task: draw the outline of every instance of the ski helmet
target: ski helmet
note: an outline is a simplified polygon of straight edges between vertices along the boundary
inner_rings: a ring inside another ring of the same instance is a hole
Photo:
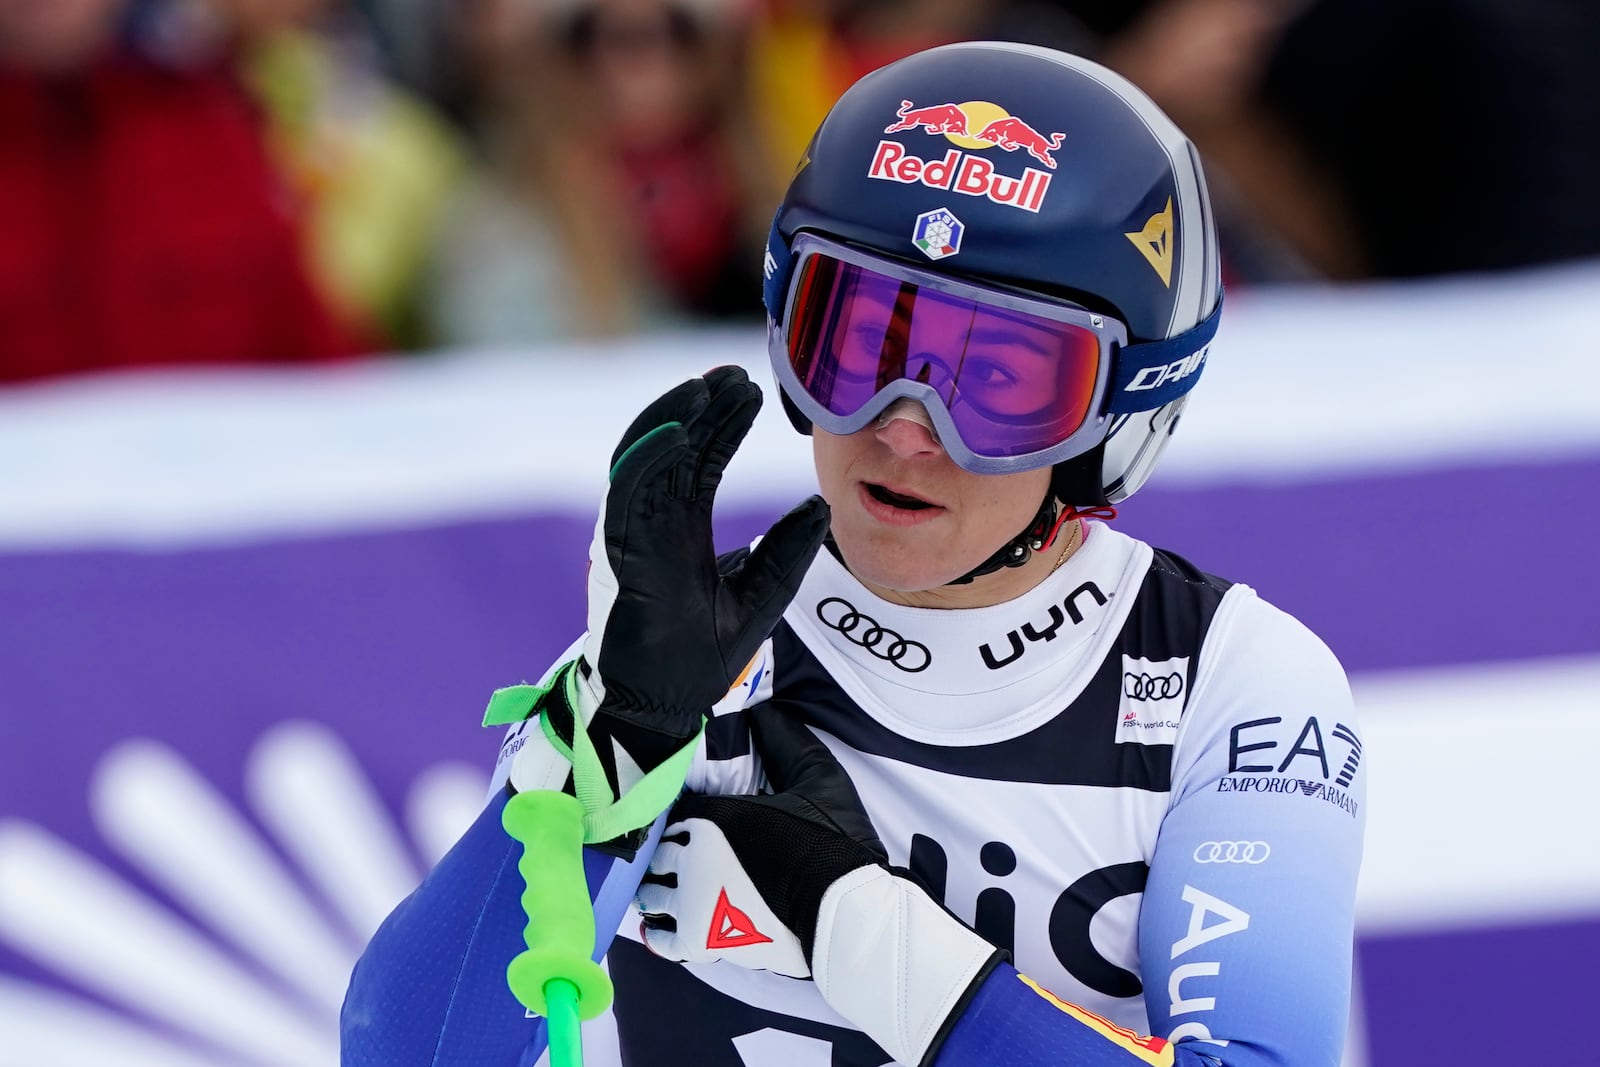
[[[856,432],[903,396],[922,401],[948,454],[963,468],[986,474],[1051,466],[1053,496],[1070,506],[1114,505],[1137,491],[1154,467],[1202,370],[1219,320],[1222,294],[1215,227],[1200,162],[1191,142],[1143,93],[1118,74],[1085,59],[1039,46],[969,41],[922,51],[864,76],[841,97],[817,130],[775,216],[765,263],[770,356],[787,411],[799,431]]]

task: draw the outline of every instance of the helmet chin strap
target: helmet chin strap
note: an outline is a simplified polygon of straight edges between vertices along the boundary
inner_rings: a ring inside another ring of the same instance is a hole
[[[1081,517],[1100,518],[1106,520],[1115,519],[1117,512],[1115,507],[1099,506],[1081,509],[1069,505],[1059,506],[1053,494],[1048,491],[1035,516],[1028,526],[979,565],[946,585],[962,585],[971,583],[976,578],[1006,568],[1018,567],[1028,562],[1033,553],[1047,549],[1054,543],[1062,527],[1068,522]]]

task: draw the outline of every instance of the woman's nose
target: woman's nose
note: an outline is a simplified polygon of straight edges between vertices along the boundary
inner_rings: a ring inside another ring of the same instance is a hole
[[[933,422],[922,404],[908,398],[901,398],[893,403],[878,417],[873,428],[879,440],[898,455],[905,457],[942,450]]]

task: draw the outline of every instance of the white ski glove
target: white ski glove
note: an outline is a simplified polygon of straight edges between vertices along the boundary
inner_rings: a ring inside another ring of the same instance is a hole
[[[903,1065],[930,1062],[961,1007],[1004,954],[950,914],[905,872],[889,869],[883,849],[847,775],[822,742],[803,725],[769,703],[751,712],[753,739],[775,793],[758,796],[686,796],[673,808],[665,835],[637,895],[647,947],[665,958],[687,962],[725,961],[799,978],[813,976],[825,1000]]]

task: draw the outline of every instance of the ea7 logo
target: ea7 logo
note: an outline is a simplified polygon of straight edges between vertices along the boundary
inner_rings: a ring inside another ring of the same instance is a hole
[[[1326,736],[1333,739],[1332,745],[1325,739],[1323,727],[1316,716],[1308,716],[1285,749],[1279,742],[1289,736],[1282,728],[1284,718],[1276,716],[1236,724],[1230,729],[1228,775],[1218,780],[1218,792],[1298,794],[1330,803],[1356,818],[1359,806],[1359,786],[1352,791],[1362,758],[1362,744],[1352,728],[1336,721]],[[1335,763],[1342,753],[1343,763]]]
[[[1334,775],[1329,748],[1317,716],[1309,716],[1299,728],[1294,739],[1279,762],[1257,763],[1257,759],[1274,759],[1280,746],[1278,740],[1254,739],[1280,732],[1268,728],[1280,726],[1285,721],[1280,715],[1236,724],[1230,729],[1229,766],[1228,773],[1269,773],[1284,774],[1293,768],[1296,775],[1305,774],[1310,760],[1324,782]],[[1343,763],[1339,766],[1335,783],[1339,787],[1350,787],[1359,767],[1362,753],[1361,742],[1351,727],[1335,722],[1329,735],[1345,749]],[[1246,741],[1246,731],[1251,733],[1253,739]],[[1259,752],[1262,756],[1250,755]]]
[[[1199,351],[1184,358],[1162,366],[1148,367],[1142,369],[1126,387],[1126,391],[1143,391],[1152,390],[1168,383],[1181,380],[1201,370],[1208,356],[1209,345]]]

